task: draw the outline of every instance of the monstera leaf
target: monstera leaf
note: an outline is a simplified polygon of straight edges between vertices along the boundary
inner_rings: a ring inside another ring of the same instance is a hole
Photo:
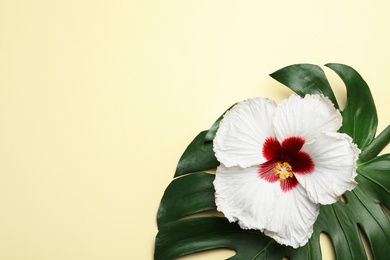
[[[373,99],[367,85],[360,75],[352,68],[341,64],[328,64],[325,65],[337,73],[343,81],[347,89],[347,104],[342,112],[343,126],[339,131],[349,134],[362,151],[358,164],[358,176],[354,179],[359,183],[355,189],[344,194],[344,200],[331,205],[321,205],[319,217],[315,223],[313,235],[306,245],[297,249],[280,245],[259,231],[242,229],[235,223],[229,223],[223,216],[196,216],[189,218],[183,218],[196,213],[209,212],[216,209],[214,199],[213,174],[204,172],[218,166],[218,162],[214,156],[212,142],[219,125],[220,117],[210,130],[201,132],[190,144],[180,159],[174,179],[165,191],[157,214],[158,232],[155,244],[155,260],[167,260],[200,251],[219,248],[227,248],[235,250],[236,254],[230,258],[235,260],[258,259],[281,259],[285,257],[292,259],[321,259],[320,234],[325,232],[331,238],[337,259],[367,259],[360,232],[363,232],[366,237],[374,259],[388,259],[390,255],[390,222],[385,213],[386,208],[390,208],[390,154],[375,157],[387,143],[390,136],[390,127],[376,138],[377,116]],[[308,93],[326,95],[339,108],[332,90],[322,69],[318,66],[307,64],[300,64],[286,67],[272,74],[272,77],[302,96]]]

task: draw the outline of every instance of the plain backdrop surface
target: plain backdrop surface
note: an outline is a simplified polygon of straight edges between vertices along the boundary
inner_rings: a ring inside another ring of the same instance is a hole
[[[0,4],[0,259],[17,260],[153,259],[154,240],[157,233],[156,212],[163,192],[172,179],[177,162],[185,148],[200,131],[208,129],[224,110],[234,103],[255,96],[264,96],[278,101],[292,94],[289,90],[271,79],[268,74],[293,63],[311,63],[321,65],[331,62],[348,64],[360,73],[370,86],[377,106],[380,132],[390,123],[389,103],[390,89],[390,23],[388,12],[390,5],[388,1],[198,1],[54,1],[42,0],[34,1],[2,0]],[[331,79],[339,102],[345,105],[345,90],[340,79],[328,69],[324,68]],[[224,259],[232,255],[231,251],[219,250],[213,253],[192,256],[184,259]],[[328,243],[324,244],[325,260],[333,257]]]

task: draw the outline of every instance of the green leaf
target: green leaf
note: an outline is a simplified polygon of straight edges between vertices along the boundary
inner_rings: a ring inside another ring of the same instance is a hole
[[[334,246],[337,259],[368,259],[359,232],[363,232],[368,240],[374,259],[387,259],[390,254],[390,222],[382,207],[390,208],[390,154],[383,155],[364,162],[360,162],[357,169],[358,175],[356,179],[358,185],[353,191],[344,193],[347,203],[340,201],[331,205],[321,205],[318,218],[314,225],[314,232],[308,243],[303,247],[295,249],[277,244],[274,240],[255,230],[243,230],[235,223],[229,223],[225,218],[212,216],[206,217],[192,216],[192,218],[181,219],[186,216],[215,209],[213,180],[215,175],[201,172],[218,166],[212,148],[212,142],[205,140],[207,130],[200,133],[188,147],[180,159],[176,176],[191,173],[173,180],[164,193],[157,216],[159,231],[156,238],[155,249],[155,260],[167,260],[200,251],[219,248],[229,248],[237,252],[231,259],[235,260],[258,259],[279,260],[284,256],[293,259],[321,260],[320,234],[324,232],[329,235]],[[352,136],[359,140],[359,146],[364,148],[370,143],[374,144],[373,129],[360,130],[356,125],[369,124],[372,128],[376,128],[376,117],[375,106],[364,82],[351,68],[338,64],[328,64],[344,81],[348,91],[346,108],[342,114],[345,118],[343,131],[352,132]],[[300,91],[300,95],[307,93],[322,93],[326,95],[333,94],[321,72],[312,65],[305,64],[289,66],[274,75],[277,79],[284,82],[293,89]],[[366,106],[374,120],[364,117],[362,110]],[[218,120],[211,131],[214,135],[219,124]],[[301,83],[310,85],[298,87]],[[353,92],[358,92],[361,97],[356,96]],[[289,73],[301,75],[294,77]],[[383,138],[388,140],[386,132]],[[361,105],[353,103],[362,101]]]
[[[208,131],[203,131],[192,141],[183,154],[180,159],[175,173],[175,177],[177,177],[188,173],[202,171],[215,168],[220,164],[217,160],[214,155],[212,142],[205,141],[205,137]]]
[[[229,248],[234,250],[238,253],[230,259],[232,260],[249,259],[282,259],[286,252],[291,252],[290,248],[284,247],[280,250],[281,246],[258,231],[250,230],[243,230],[236,224],[229,223],[226,218],[216,217],[200,217],[196,218],[185,219],[170,223],[161,229],[156,238],[155,260],[170,260],[187,254],[205,250],[220,248]],[[299,250],[301,257],[304,257],[303,250]]]
[[[375,104],[368,86],[361,76],[351,67],[341,64],[330,63],[325,65],[337,73],[343,81],[347,89],[347,102],[345,108],[342,112],[343,120],[343,125],[338,132],[346,133],[351,136],[360,149],[363,149],[371,143],[375,136],[378,122]]]
[[[319,66],[310,64],[296,64],[281,69],[269,75],[281,83],[285,85],[299,95],[303,97],[307,94],[322,94],[330,99],[338,110],[339,107],[337,101],[327,79],[323,70]]]
[[[157,216],[158,226],[160,228],[170,222],[174,221],[191,214],[216,209],[214,197],[214,193],[215,191],[212,183],[216,175],[201,172],[184,176],[173,180],[167,188],[161,201]]]

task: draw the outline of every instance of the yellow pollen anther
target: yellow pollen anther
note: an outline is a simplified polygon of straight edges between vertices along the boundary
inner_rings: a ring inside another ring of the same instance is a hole
[[[279,181],[281,182],[288,178],[292,178],[293,176],[292,169],[290,165],[286,162],[282,163],[278,163],[274,169],[275,173],[276,174],[274,175],[279,177]]]

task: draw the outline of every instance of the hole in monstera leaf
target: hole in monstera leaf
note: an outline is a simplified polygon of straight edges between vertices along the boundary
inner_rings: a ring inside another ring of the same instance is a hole
[[[210,169],[203,171],[211,174],[216,174],[216,169],[218,168],[214,168]]]
[[[336,259],[334,247],[332,241],[330,237],[327,233],[321,231],[320,236],[321,254],[323,259],[335,260]]]
[[[223,213],[216,210],[208,210],[206,211],[205,211],[189,215],[182,218],[180,219],[185,219],[199,217],[211,216],[224,217]]]
[[[380,204],[381,207],[384,213],[385,213],[389,220],[390,220],[390,212],[388,208],[382,204]]]
[[[373,256],[369,242],[367,237],[365,233],[359,224],[358,225],[358,230],[366,253],[367,258],[370,259],[374,259]]]
[[[340,198],[341,200],[344,204],[348,204],[348,201],[346,197],[344,196],[346,195],[341,195]]]
[[[177,258],[174,259],[177,260],[200,260],[198,259],[206,260],[225,259],[226,259],[230,258],[236,254],[236,251],[235,251],[231,249],[227,249],[223,248],[224,249],[215,249],[198,252],[188,255]]]
[[[343,81],[337,74],[337,73],[327,67],[322,67],[324,68],[324,72],[333,91],[340,108],[341,111],[344,110],[346,104],[347,98],[347,90]]]
[[[214,174],[215,176],[217,168],[211,168],[213,169],[209,169],[196,172],[192,172],[180,175],[181,176],[174,177],[176,178],[180,178],[190,175],[198,173],[205,173]]]

